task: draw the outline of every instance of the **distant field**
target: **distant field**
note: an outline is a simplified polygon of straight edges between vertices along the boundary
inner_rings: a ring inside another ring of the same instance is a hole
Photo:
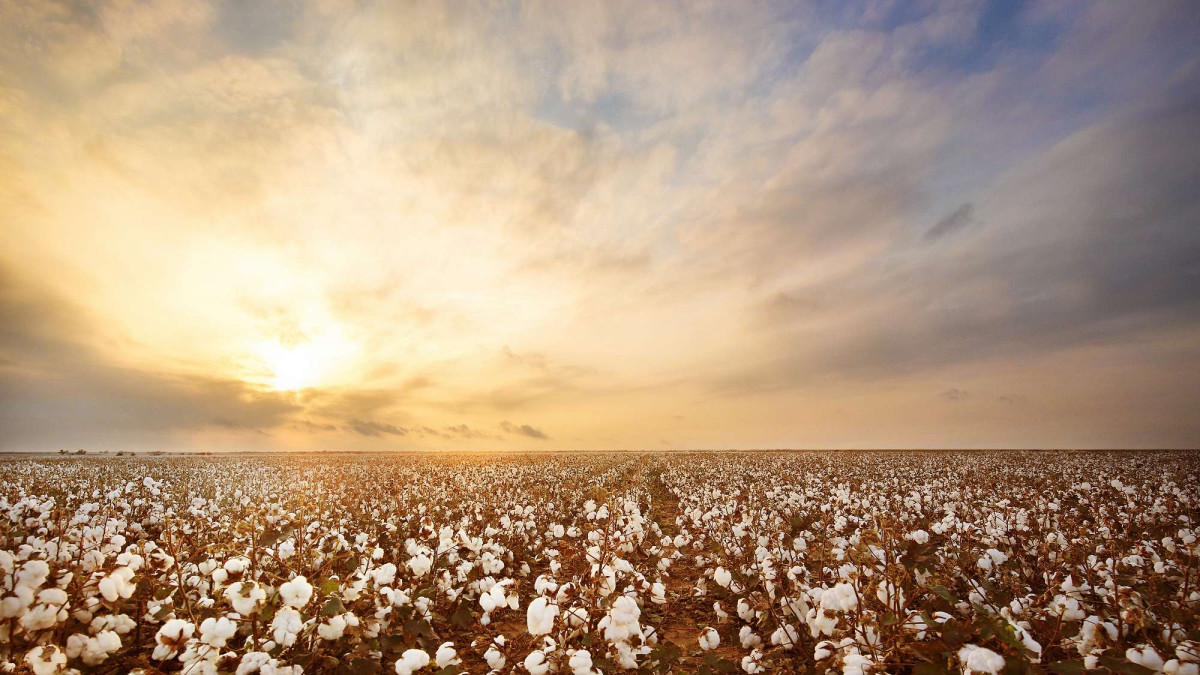
[[[658,672],[1155,672],[1195,674],[1200,661],[1199,456],[1184,452],[844,452],[248,455],[99,457],[74,455],[0,458],[0,586],[0,659],[21,671],[264,672],[609,672],[624,669]]]

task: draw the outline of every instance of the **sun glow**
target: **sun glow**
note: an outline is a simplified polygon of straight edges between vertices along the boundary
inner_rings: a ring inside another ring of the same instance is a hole
[[[264,341],[255,345],[255,351],[268,374],[262,382],[274,390],[291,391],[327,384],[335,377],[339,369],[346,367],[353,352],[352,346],[338,336],[316,336],[308,341],[290,345],[285,345],[278,341]]]

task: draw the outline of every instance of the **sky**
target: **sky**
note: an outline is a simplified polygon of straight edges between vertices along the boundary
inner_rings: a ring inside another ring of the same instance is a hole
[[[1200,447],[1200,4],[1193,2],[577,2],[163,1],[72,2],[0,0],[0,451],[479,449],[483,450],[948,447]]]

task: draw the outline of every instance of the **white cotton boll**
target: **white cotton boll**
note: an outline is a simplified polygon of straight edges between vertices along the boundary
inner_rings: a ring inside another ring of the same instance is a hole
[[[525,659],[523,663],[524,668],[532,675],[544,675],[550,670],[550,664],[547,662],[545,654],[540,650],[533,650]]]
[[[837,584],[832,588],[825,591],[821,596],[820,604],[823,609],[827,609],[839,612],[847,612],[853,610],[857,605],[857,597],[854,587],[849,583],[843,582]]]
[[[430,657],[426,652],[416,649],[409,649],[404,652],[395,664],[395,672],[399,675],[411,675],[415,672],[420,670],[430,663]]]
[[[23,658],[35,675],[51,675],[64,670],[68,659],[62,649],[54,645],[44,645],[30,650]]]
[[[739,632],[739,641],[744,649],[749,649],[760,646],[763,643],[761,637],[754,633],[750,626],[742,626]]]
[[[506,658],[503,653],[498,650],[495,645],[490,645],[484,655],[485,661],[491,669],[496,670],[503,668],[506,663]]]
[[[707,627],[701,634],[698,639],[700,648],[704,651],[711,651],[717,648],[720,643],[720,637],[717,631],[711,627]]]
[[[388,562],[376,568],[370,572],[370,577],[376,586],[386,586],[392,584],[396,578],[398,569],[395,564]]]
[[[727,588],[729,587],[732,581],[732,574],[722,567],[718,567],[713,574],[713,579],[721,586]]]
[[[99,581],[98,588],[101,594],[107,602],[114,602],[120,599],[129,599],[136,589],[136,585],[131,582],[134,575],[133,570],[127,567],[120,567]]]
[[[250,651],[243,655],[235,672],[235,675],[249,675],[253,673],[261,672],[262,668],[270,663],[271,659],[268,653],[260,651]]]
[[[750,622],[754,620],[755,616],[755,611],[747,600],[743,598],[739,598],[737,605],[737,611],[738,615],[743,621]]]
[[[905,538],[909,539],[920,545],[927,544],[930,538],[928,532],[919,529],[914,531],[910,532],[905,535]]]
[[[576,650],[571,656],[567,664],[571,669],[572,675],[595,675],[593,668],[593,661],[590,652],[586,650]]]
[[[563,617],[568,626],[572,628],[577,628],[585,625],[590,617],[589,613],[581,607],[573,607],[563,611]]]
[[[294,539],[290,538],[278,544],[277,551],[278,557],[283,560],[289,559],[295,555],[295,543]]]
[[[1005,664],[1004,658],[992,650],[974,645],[968,644],[959,650],[958,655],[959,659],[962,664],[967,675],[976,674],[992,674],[999,673],[1003,668]]]
[[[226,617],[210,617],[201,622],[200,629],[200,640],[206,644],[215,647],[225,647],[229,638],[233,637],[237,631],[237,624]]]
[[[546,597],[536,597],[530,604],[527,610],[527,625],[529,633],[534,636],[547,634],[551,632],[555,618],[559,610],[557,605],[551,604]]]
[[[655,581],[651,587],[651,602],[655,604],[665,604],[667,600],[665,595],[666,587],[660,582]]]
[[[271,622],[272,636],[277,643],[285,647],[291,647],[296,641],[297,637],[303,626],[301,614],[295,608],[285,607],[277,611]]]
[[[72,635],[68,640],[68,646],[67,650],[68,656],[81,658],[86,665],[97,665],[105,661],[111,653],[120,649],[122,643],[119,635],[112,631],[102,631],[93,637],[89,637],[78,634]]]
[[[776,629],[772,634],[770,638],[771,644],[782,646],[786,649],[790,649],[799,644],[799,632],[797,628],[790,624],[783,624]]]
[[[1156,672],[1162,671],[1165,664],[1162,656],[1150,645],[1143,645],[1139,648],[1129,648],[1126,652],[1126,657],[1129,661],[1150,669]]]
[[[165,660],[173,658],[178,654],[182,647],[194,634],[195,626],[186,620],[176,618],[169,620],[162,625],[155,636],[156,644],[152,656],[155,660]]]
[[[250,616],[266,598],[266,592],[262,585],[252,581],[242,581],[230,585],[223,593],[225,598],[239,615]]]
[[[857,652],[852,652],[844,657],[842,663],[842,671],[843,675],[864,675],[874,663],[871,659]]]
[[[40,588],[45,582],[49,575],[49,566],[45,561],[39,560],[27,560],[16,573],[16,586],[34,590]]]
[[[344,634],[346,627],[358,626],[358,621],[356,616],[349,612],[329,617],[322,623],[318,625],[317,631],[319,636],[326,641],[334,641],[340,639]]]
[[[719,622],[723,623],[730,615],[724,610],[719,601],[715,601],[713,604],[713,608],[714,612],[718,618]]]
[[[438,668],[444,668],[450,665],[454,665],[461,664],[461,659],[457,657],[457,653],[452,642],[445,642],[440,645],[435,653],[434,660]]]
[[[759,649],[754,649],[749,655],[745,656],[741,659],[741,667],[744,672],[752,674],[766,672],[766,668],[760,663],[763,654]]]
[[[298,576],[282,584],[279,588],[279,592],[280,598],[286,606],[298,609],[304,608],[309,602],[313,594],[313,587],[307,580],[305,576]]]
[[[813,657],[814,661],[820,661],[828,658],[832,656],[836,647],[831,641],[826,640],[816,644]]]
[[[1177,659],[1171,659],[1164,664],[1162,672],[1168,675],[1200,675],[1200,665],[1193,663],[1182,662]]]
[[[424,553],[420,553],[409,559],[406,565],[417,578],[422,577],[429,572],[432,566],[432,561]]]

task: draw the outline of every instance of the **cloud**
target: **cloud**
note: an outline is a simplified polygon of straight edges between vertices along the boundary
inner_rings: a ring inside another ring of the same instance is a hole
[[[976,223],[974,216],[974,206],[970,203],[965,203],[940,220],[923,235],[926,242],[931,242],[958,231]]]
[[[508,421],[501,421],[498,426],[501,430],[507,433],[511,434],[524,436],[538,440],[550,440],[550,437],[543,431],[527,424],[516,425]]]
[[[171,442],[170,431],[224,428],[262,433],[282,425],[300,408],[284,394],[257,390],[243,382],[196,373],[159,371],[111,362],[92,340],[118,340],[120,336],[106,335],[103,327],[74,304],[0,266],[0,355],[6,365],[0,367],[0,448],[7,450],[39,450],[62,444],[76,446],[80,444],[142,442],[148,438],[161,443]]]
[[[380,438],[386,435],[403,436],[409,433],[410,429],[387,423],[368,420],[352,419],[347,422],[347,428],[361,435]]]
[[[466,439],[484,439],[493,440],[497,437],[481,430],[472,428],[465,424],[459,424],[445,427],[445,432],[452,435]]]
[[[1128,440],[1149,429],[1193,430],[1169,400],[1186,398],[1196,366],[1184,347],[1200,330],[1197,164],[1197,15],[1188,3],[1040,5],[997,16],[981,5],[936,1],[901,15],[871,6],[751,2],[744,6],[523,3],[512,9],[335,1],[253,9],[230,3],[0,3],[0,267],[12,271],[0,332],[1,446],[45,445],[87,434],[140,444],[228,441],[316,448],[462,441],[652,444],[664,436],[693,447],[813,439],[826,424],[857,435],[848,399],[904,409],[878,432],[917,439],[935,418],[928,395],[950,381],[971,392],[1038,391],[1038,408],[1100,406],[1081,392],[1015,377],[1027,364],[1069,361],[1106,382],[1135,381],[1162,395],[1155,407],[1113,388],[1128,409],[1088,413]],[[344,345],[308,390],[273,393],[261,345],[297,346],[323,338]],[[960,407],[981,428],[1020,406]],[[528,425],[490,426],[505,418],[541,420],[555,439]],[[794,411],[800,401],[826,416],[798,423]],[[691,436],[663,427],[686,412]],[[1095,428],[1062,415],[1059,428]]]

